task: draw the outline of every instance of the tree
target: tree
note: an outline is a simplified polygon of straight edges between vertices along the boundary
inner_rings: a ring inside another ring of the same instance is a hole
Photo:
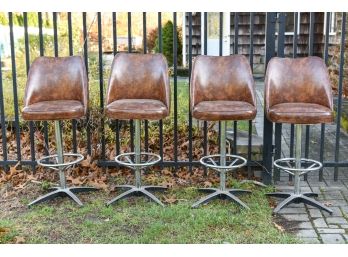
[[[173,31],[174,29],[173,24],[171,21],[167,21],[162,30],[162,52],[167,59],[169,66],[173,65],[173,40],[174,42]],[[177,33],[177,52],[178,60],[181,60],[180,56],[182,55],[182,45],[181,38],[178,32]],[[159,49],[158,34],[157,36],[155,46],[155,51],[159,53]]]
[[[158,37],[158,30],[159,29],[155,28],[153,29],[152,29],[149,33],[147,37],[147,47],[149,51],[149,52],[153,52],[155,50],[156,40]]]

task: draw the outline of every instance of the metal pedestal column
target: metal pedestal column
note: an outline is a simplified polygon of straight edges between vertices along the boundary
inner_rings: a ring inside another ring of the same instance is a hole
[[[64,154],[63,149],[62,138],[62,134],[60,125],[60,121],[55,121],[55,128],[56,148],[57,154],[55,155],[47,156],[37,161],[39,166],[40,165],[54,170],[59,172],[60,186],[56,187],[52,187],[53,191],[45,195],[38,198],[32,202],[28,205],[29,207],[36,204],[52,199],[58,196],[67,196],[77,203],[78,205],[82,206],[83,204],[79,199],[74,193],[94,191],[98,189],[91,187],[67,187],[66,185],[65,170],[74,165],[82,161],[84,158],[81,154],[77,154],[71,153]],[[70,162],[64,162],[64,156],[69,157],[73,157],[77,160]],[[47,163],[50,159],[54,159],[56,163]]]
[[[309,197],[317,197],[318,194],[311,192],[301,193],[300,180],[300,176],[314,170],[318,170],[323,166],[320,162],[308,159],[301,158],[302,154],[301,150],[302,136],[302,125],[296,123],[295,127],[296,131],[295,138],[296,136],[295,154],[295,158],[287,158],[276,160],[274,163],[275,166],[285,171],[294,176],[294,192],[292,193],[281,192],[269,193],[266,195],[281,198],[285,198],[285,200],[278,204],[278,205],[273,211],[273,213],[278,213],[282,209],[291,203],[304,203],[315,207],[328,212],[328,213],[332,214],[333,211],[324,205]],[[312,165],[308,167],[303,167],[302,163],[306,162]],[[292,168],[291,165],[294,161],[296,167]],[[288,165],[280,164],[283,162]]]
[[[191,206],[195,208],[202,204],[208,203],[210,201],[218,197],[222,197],[230,200],[247,209],[250,208],[238,198],[234,194],[248,193],[252,192],[248,190],[234,189],[226,189],[226,175],[227,171],[230,171],[243,166],[246,164],[246,160],[239,156],[226,154],[226,129],[227,121],[221,121],[220,132],[220,155],[212,155],[203,157],[200,161],[202,164],[210,168],[212,168],[220,173],[220,184],[219,188],[200,188],[199,191],[212,192],[212,193],[205,197],[204,197]],[[230,165],[226,165],[227,157],[234,159]],[[219,165],[212,159],[215,157],[219,157]],[[235,165],[238,161],[242,161],[243,164]],[[213,165],[208,164],[205,160],[208,159]]]
[[[161,191],[167,189],[166,187],[158,186],[141,186],[141,169],[149,166],[153,165],[161,160],[161,157],[155,154],[141,152],[141,135],[140,131],[141,125],[141,120],[135,120],[135,135],[134,139],[135,152],[118,155],[115,159],[118,163],[134,170],[135,174],[135,186],[131,185],[121,185],[115,187],[117,188],[130,189],[125,192],[119,195],[107,203],[108,206],[120,200],[133,195],[138,195],[136,196],[144,195],[155,202],[164,207],[164,204],[154,195],[147,190],[157,190]],[[142,162],[141,157],[144,156],[148,156],[147,161]],[[132,161],[130,157],[135,157],[135,162]],[[125,161],[122,161],[122,157],[126,159]]]

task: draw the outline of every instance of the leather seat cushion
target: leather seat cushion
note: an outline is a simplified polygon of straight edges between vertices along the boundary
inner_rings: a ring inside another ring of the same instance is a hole
[[[108,118],[117,119],[140,119],[155,120],[159,120],[165,118],[169,113],[168,109],[162,102],[158,100],[148,99],[123,99],[117,100],[112,102],[106,106],[105,113]]]
[[[80,118],[84,116],[85,112],[83,104],[79,101],[73,100],[55,100],[53,101],[44,101],[35,103],[27,106],[23,108],[22,113],[23,119],[28,120],[59,120],[72,119],[76,119]]]
[[[273,122],[280,123],[305,124],[309,124],[328,123],[333,122],[333,113],[330,108],[318,104],[306,103],[280,103],[282,104],[277,104],[269,108],[267,115],[269,120]]]
[[[255,118],[256,114],[256,108],[252,104],[242,101],[202,101],[193,107],[192,112],[193,117],[200,120],[212,121],[225,120],[251,120]]]

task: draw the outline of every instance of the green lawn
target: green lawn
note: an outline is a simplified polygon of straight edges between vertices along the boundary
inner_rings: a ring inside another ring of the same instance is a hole
[[[105,207],[105,202],[115,196],[116,192],[109,195],[104,192],[98,192],[90,194],[80,194],[81,198],[85,203],[85,207],[78,207],[66,198],[54,200],[29,209],[25,206],[32,198],[25,195],[20,200],[20,207],[10,213],[0,213],[0,228],[8,232],[0,236],[0,243],[12,242],[19,237],[27,243],[298,243],[294,236],[281,231],[274,226],[270,207],[264,193],[270,191],[271,188],[261,189],[254,186],[245,184],[242,186],[253,190],[253,195],[240,197],[251,207],[250,211],[241,210],[235,205],[225,200],[216,200],[198,209],[191,209],[190,205],[203,196],[192,187],[172,189],[165,193],[155,193],[164,201],[163,195],[171,199],[178,199],[175,203],[167,205],[163,208],[140,197],[136,197],[124,200],[110,207]]]

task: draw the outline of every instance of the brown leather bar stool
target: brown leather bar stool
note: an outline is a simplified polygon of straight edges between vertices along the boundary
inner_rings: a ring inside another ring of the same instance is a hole
[[[107,203],[109,205],[121,199],[134,195],[144,195],[162,206],[164,206],[160,200],[147,190],[165,190],[167,187],[155,186],[142,186],[141,181],[141,170],[157,163],[162,159],[159,155],[145,152],[141,152],[141,135],[140,131],[141,127],[141,120],[159,120],[168,116],[170,107],[170,88],[167,62],[162,54],[142,54],[118,53],[114,58],[111,70],[107,94],[105,113],[109,119],[134,120],[135,124],[135,135],[134,139],[135,151],[118,155],[115,159],[116,162],[135,171],[135,185],[121,185],[116,187],[129,189]]]
[[[29,206],[60,196],[68,196],[82,207],[83,204],[74,193],[91,191],[97,189],[92,187],[67,187],[66,183],[65,172],[68,168],[82,161],[84,158],[81,154],[73,153],[63,153],[63,146],[60,122],[62,120],[79,119],[85,116],[88,108],[88,85],[85,66],[82,58],[78,56],[70,57],[38,57],[31,65],[26,86],[24,101],[24,107],[22,111],[22,116],[24,120],[33,121],[55,121],[55,131],[57,154],[44,157],[37,161],[38,165],[52,169],[59,172],[60,180],[60,186],[52,188],[55,190],[37,199],[29,204]],[[64,160],[69,158],[69,161]]]
[[[283,208],[291,203],[304,203],[319,208],[332,214],[332,210],[310,197],[315,197],[319,195],[313,192],[301,193],[300,182],[300,176],[312,171],[316,171],[322,168],[322,164],[315,160],[301,158],[301,139],[302,125],[325,123],[329,123],[333,122],[333,101],[332,92],[327,69],[323,60],[318,57],[296,58],[298,59],[284,58],[272,58],[268,65],[265,80],[265,105],[267,118],[272,122],[295,124],[296,137],[295,152],[295,158],[287,158],[279,159],[274,161],[274,166],[294,176],[294,193],[279,192],[266,194],[267,195],[286,199],[276,207],[273,212],[277,213]]]
[[[233,194],[247,193],[251,193],[250,191],[237,189],[226,189],[226,173],[241,167],[247,163],[247,160],[241,156],[226,154],[226,121],[231,120],[235,121],[242,120],[251,120],[255,118],[256,114],[256,102],[254,88],[254,83],[249,63],[245,57],[241,55],[233,55],[224,57],[198,56],[194,61],[191,77],[190,98],[191,96],[191,112],[193,117],[200,120],[209,121],[220,121],[220,154],[206,156],[200,159],[201,164],[220,172],[220,188],[203,188],[199,190],[213,192],[195,203],[192,207],[194,208],[211,200],[217,197],[225,197],[237,203],[244,208],[249,209],[249,207]]]

